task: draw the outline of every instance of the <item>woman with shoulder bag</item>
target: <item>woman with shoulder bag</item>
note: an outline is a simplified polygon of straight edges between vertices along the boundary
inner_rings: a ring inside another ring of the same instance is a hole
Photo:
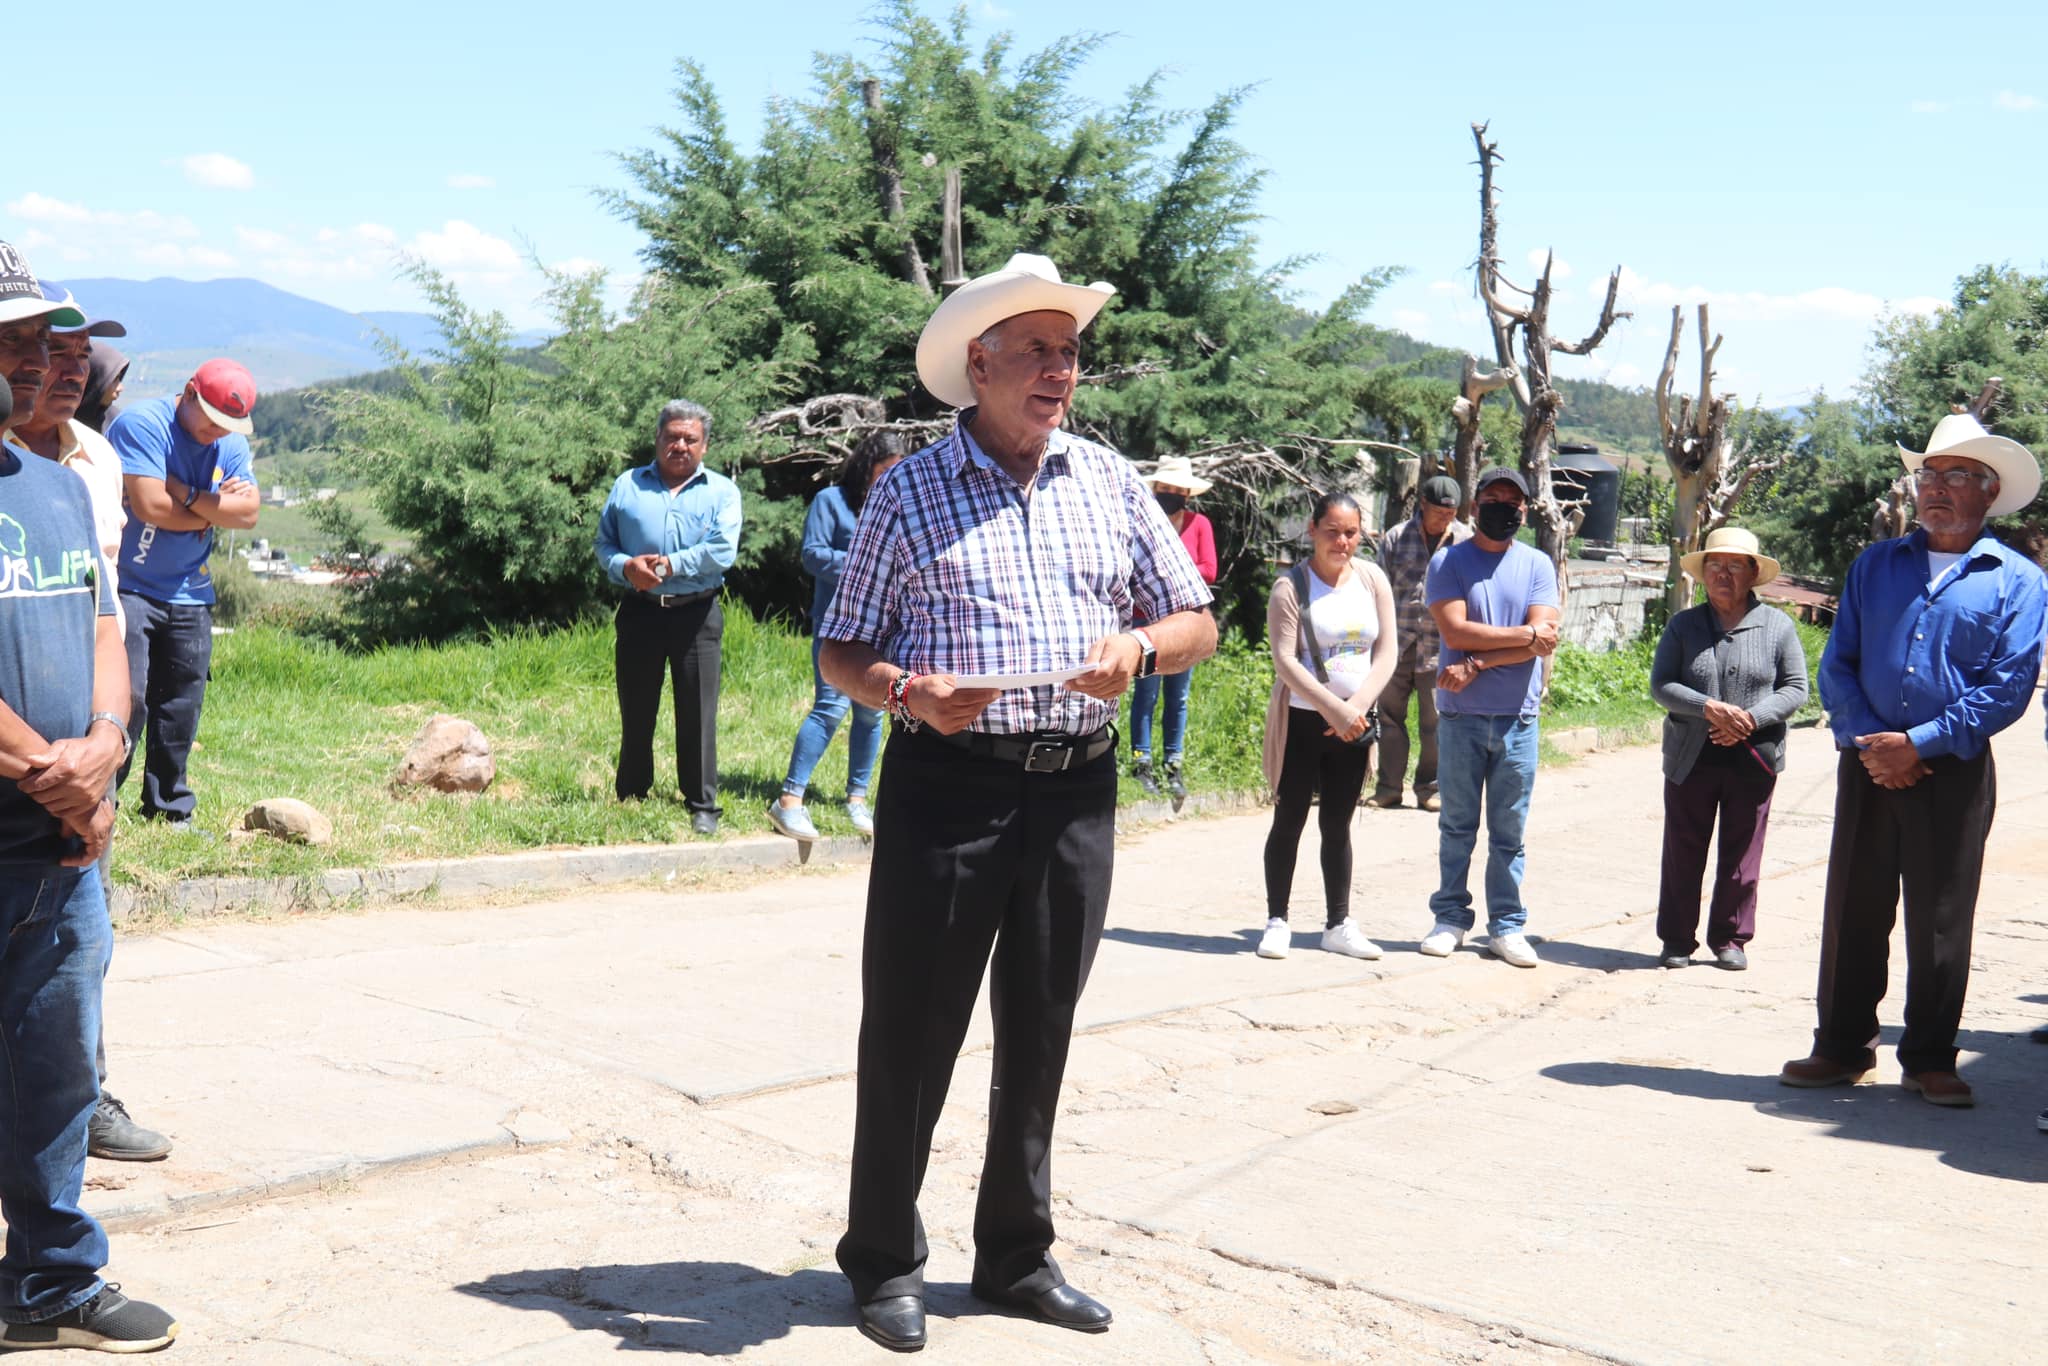
[[[1312,554],[1276,581],[1269,600],[1268,629],[1277,678],[1268,709],[1263,771],[1275,798],[1274,819],[1263,856],[1269,918],[1256,950],[1261,958],[1284,958],[1290,949],[1288,906],[1300,839],[1311,803],[1320,790],[1319,821],[1327,919],[1321,947],[1350,956],[1377,960],[1382,951],[1349,920],[1352,869],[1350,826],[1368,775],[1378,728],[1373,703],[1392,674],[1398,654],[1391,584],[1377,565],[1356,556],[1361,534],[1361,510],[1351,494],[1335,491],[1317,500],[1309,523]]]

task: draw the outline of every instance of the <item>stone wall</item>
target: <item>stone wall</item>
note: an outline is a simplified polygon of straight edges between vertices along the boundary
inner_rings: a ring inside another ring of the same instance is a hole
[[[1664,577],[1661,571],[1573,560],[1567,564],[1569,587],[1561,630],[1562,639],[1584,648],[1605,651],[1634,640],[1642,631],[1649,606],[1662,598]]]

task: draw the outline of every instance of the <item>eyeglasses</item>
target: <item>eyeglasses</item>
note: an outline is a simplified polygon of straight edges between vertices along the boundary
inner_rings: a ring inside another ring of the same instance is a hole
[[[1922,466],[1913,471],[1913,481],[1916,487],[1923,489],[1931,488],[1938,482],[1953,490],[1959,490],[1973,482],[1984,484],[1996,477],[1992,474],[1959,469],[1937,470]]]

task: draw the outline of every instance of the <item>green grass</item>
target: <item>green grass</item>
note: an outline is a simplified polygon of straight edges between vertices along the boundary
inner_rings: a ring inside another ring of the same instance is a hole
[[[269,625],[246,626],[218,639],[192,774],[204,838],[173,834],[136,816],[132,780],[118,838],[117,882],[148,887],[204,875],[305,876],[326,868],[549,847],[687,841],[689,814],[668,785],[674,721],[665,702],[655,742],[657,796],[625,806],[611,796],[618,731],[610,625],[594,623],[563,631],[509,633],[492,640],[355,653]],[[810,641],[779,623],[760,623],[733,602],[727,605],[718,754],[726,833],[768,834],[765,808],[779,790],[794,735],[811,702]],[[1265,648],[1231,637],[1193,680],[1187,759],[1189,782],[1197,793],[1261,793],[1260,748],[1272,667]],[[1650,646],[1640,644],[1608,656],[1563,649],[1546,726],[1645,724],[1648,739],[1662,713],[1646,697]],[[472,719],[492,741],[499,772],[494,786],[480,796],[395,791],[388,785],[402,754],[426,718],[441,711]],[[336,842],[320,849],[225,836],[253,801],[278,795],[306,799],[334,820]],[[843,807],[847,728],[843,726],[813,777],[810,806],[822,834],[851,835]],[[1142,795],[1126,776],[1120,794],[1127,803]],[[1817,663],[1822,636],[1812,632],[1807,649]]]
[[[253,544],[253,538],[266,539],[273,548],[286,550],[299,567],[309,567],[313,559],[328,546],[330,538],[313,526],[308,514],[308,503],[288,507],[265,504],[259,512],[256,528],[251,532],[234,532],[233,545],[238,549]],[[398,533],[380,514],[367,490],[344,490],[335,497],[364,520],[370,538],[383,543],[386,552],[402,553],[409,547],[410,541]],[[230,538],[223,536],[219,539],[225,547]]]

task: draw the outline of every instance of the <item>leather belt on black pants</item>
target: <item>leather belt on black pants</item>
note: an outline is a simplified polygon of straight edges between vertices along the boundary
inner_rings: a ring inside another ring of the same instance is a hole
[[[928,727],[914,733],[969,755],[999,762],[1020,764],[1026,772],[1043,773],[1061,772],[1093,761],[1116,747],[1119,738],[1114,724],[1107,724],[1088,735],[1046,734],[1002,735],[968,731],[948,736]]]
[[[701,592],[685,594],[659,594],[635,592],[628,595],[626,601],[657,608],[674,608],[701,602],[719,595],[722,590],[715,588]]]

